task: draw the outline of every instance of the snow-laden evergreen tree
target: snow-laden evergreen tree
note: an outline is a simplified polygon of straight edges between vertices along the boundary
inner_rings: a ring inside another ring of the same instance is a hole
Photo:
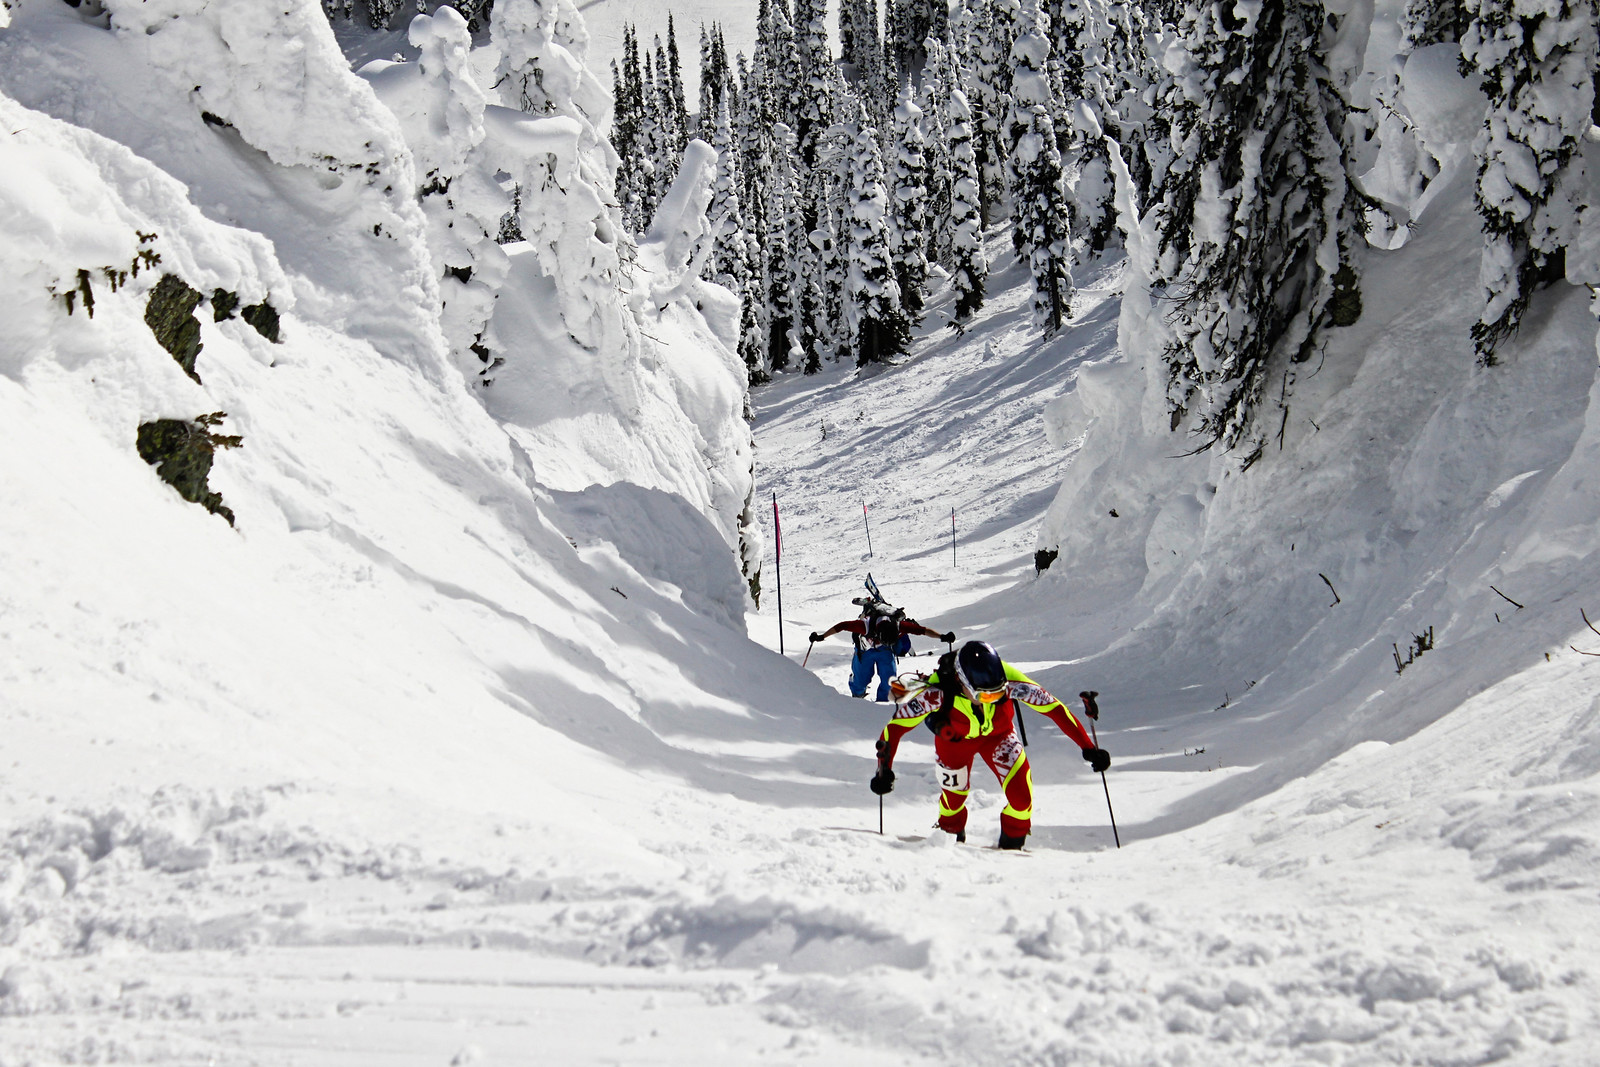
[[[849,154],[849,176],[847,209],[843,220],[844,256],[847,269],[844,290],[844,312],[850,343],[858,366],[887,361],[908,350],[911,326],[895,276],[888,225],[889,199],[877,136],[863,105],[853,129],[853,147]]]
[[[716,235],[711,260],[711,280],[735,293],[742,292],[749,273],[745,241],[745,223],[740,199],[742,183],[739,171],[739,161],[728,111],[729,100],[725,96],[719,104],[712,144],[717,156],[717,169],[712,200],[708,210]]]
[[[794,0],[794,22],[797,64],[796,74],[798,107],[794,113],[794,127],[802,162],[807,169],[815,166],[822,133],[832,121],[835,67],[829,50],[824,19],[826,8],[825,0]]]
[[[907,80],[893,115],[892,145],[894,154],[890,183],[889,239],[896,280],[907,319],[913,328],[920,320],[925,301],[928,270],[927,250],[929,222],[927,215],[928,189],[928,171],[922,125],[923,113],[913,99],[912,85]]]
[[[797,265],[798,303],[796,310],[796,346],[803,361],[803,372],[811,375],[820,371],[822,359],[827,349],[829,332],[825,286],[826,264],[831,255],[828,244],[831,239],[830,232],[821,228],[807,229],[794,261]],[[820,219],[820,226],[829,226],[828,219]]]
[[[676,179],[682,152],[676,147],[681,137],[676,124],[669,72],[666,68],[664,48],[658,36],[655,40],[654,59],[647,57],[644,67],[645,93],[650,118],[644,123],[645,149],[650,161],[652,184],[649,204],[652,215]]]
[[[751,61],[751,85],[747,91],[757,98],[755,120],[764,131],[770,131],[775,123],[782,122],[791,127],[800,107],[800,94],[798,85],[799,65],[795,32],[789,14],[786,0],[760,0],[756,42]]]
[[[867,105],[869,114],[876,125],[884,119],[889,106],[890,76],[885,64],[883,44],[879,28],[878,0],[841,0],[839,18],[841,47],[840,61],[857,94]]]
[[[1473,16],[1467,0],[1409,0],[1405,7],[1401,25],[1406,50],[1411,51],[1433,44],[1461,41]]]
[[[502,140],[494,168],[512,175],[520,187],[522,199],[518,219],[524,238],[533,246],[542,272],[553,281],[561,314],[570,335],[579,344],[594,351],[619,352],[638,345],[637,333],[620,297],[624,271],[634,251],[614,196],[615,151],[597,127],[610,119],[610,96],[583,64],[588,40],[572,0],[497,0],[491,18],[491,41],[501,57],[496,79],[502,101],[536,117],[555,116],[564,121],[539,123],[524,136]]]
[[[408,28],[408,41],[420,51],[414,63],[392,64],[366,75],[383,102],[398,119],[416,164],[419,200],[426,223],[426,240],[439,286],[440,325],[458,367],[470,378],[479,377],[487,384],[501,359],[483,343],[483,334],[510,263],[497,242],[500,221],[508,206],[484,151],[486,95],[474,78],[470,67],[471,33],[466,21],[452,8],[440,8],[436,16],[417,15]]]
[[[1049,18],[1037,0],[1024,0],[1009,56],[1011,96],[1004,131],[1006,185],[1013,197],[1013,217],[1017,219],[1021,206],[1023,174],[1018,164],[1019,143],[1036,128],[1036,113],[1041,111],[1051,122],[1053,144],[1059,144],[1059,116],[1061,107],[1051,69],[1052,48]],[[1068,210],[1059,181],[1053,189],[1030,187],[1026,195],[1048,197],[1047,209],[1064,215]],[[1012,231],[1012,242],[1020,258],[1031,257],[1030,229],[1017,224]],[[1035,151],[1029,149],[1027,166],[1032,166]],[[1055,164],[1059,171],[1060,159],[1058,150]]]
[[[702,139],[710,141],[715,135],[717,117],[724,101],[731,102],[735,81],[734,72],[729,60],[724,36],[720,25],[714,24],[708,29],[702,26],[702,62],[700,76],[700,106],[699,123]]]
[[[617,198],[630,233],[642,234],[650,223],[653,213],[653,168],[645,129],[650,120],[646,106],[645,90],[638,51],[636,27],[625,24],[621,62],[613,61],[613,91],[615,99],[611,140],[619,158],[616,180]]]
[[[689,117],[686,106],[686,96],[682,78],[681,59],[676,37],[674,17],[669,10],[668,17],[667,53],[669,84],[672,99],[673,125],[677,134],[676,151],[681,154],[690,136]]]
[[[921,99],[924,138],[926,142],[928,241],[926,249],[930,261],[949,266],[951,219],[951,188],[953,176],[950,158],[949,129],[949,103],[956,84],[957,72],[951,68],[947,50],[939,39],[930,36],[925,42],[925,61]]]
[[[1102,48],[1109,82],[1105,96],[1105,113],[1100,116],[1105,133],[1118,143],[1141,203],[1147,203],[1155,176],[1166,174],[1171,151],[1167,117],[1149,106],[1147,102],[1164,98],[1159,86],[1172,76],[1162,67],[1157,54],[1162,48],[1150,16],[1142,5],[1093,0],[1096,9],[1104,14],[1098,23],[1105,27]]]
[[[952,287],[956,295],[953,322],[959,329],[984,302],[988,263],[983,243],[982,210],[978,165],[973,144],[972,117],[965,93],[956,89],[951,91],[948,106],[948,130],[951,177],[950,241],[949,264]]]
[[[762,251],[766,258],[766,303],[768,311],[767,360],[772,371],[784,371],[794,360],[803,362],[804,356],[797,327],[799,265],[795,258],[799,245],[807,239],[800,207],[795,135],[788,125],[779,122],[773,126],[770,141],[772,147],[764,192],[767,199],[767,231]]]
[[[395,15],[403,9],[409,6],[408,0],[367,0],[366,6],[368,10],[370,23],[373,28],[388,28]]]
[[[890,76],[903,81],[907,77],[916,80],[925,68],[928,58],[926,43],[929,39],[942,42],[949,30],[949,10],[947,0],[889,0],[885,18],[884,48]]]
[[[1031,123],[1014,144],[1011,160],[1014,232],[1021,231],[1014,241],[1020,257],[1026,260],[1034,282],[1033,320],[1048,336],[1062,329],[1069,317],[1073,287],[1071,275],[1070,214],[1066,209],[1061,158],[1056,142],[1053,117],[1047,107],[1035,104],[1030,111]]]
[[[888,9],[883,17],[883,52],[891,78],[919,80],[928,62],[928,40],[943,41],[950,29],[950,10],[947,0],[888,0]]]
[[[1160,249],[1155,278],[1172,301],[1169,319],[1174,338],[1165,355],[1170,373],[1168,400],[1175,429],[1187,415],[1200,447],[1243,448],[1246,468],[1259,454],[1266,435],[1253,419],[1274,360],[1308,359],[1315,333],[1323,325],[1348,323],[1360,312],[1351,257],[1361,219],[1346,172],[1345,105],[1329,84],[1324,59],[1325,10],[1317,0],[1288,0],[1255,8],[1210,7],[1193,9],[1183,23],[1183,51],[1166,59],[1177,74],[1174,141],[1182,145],[1155,213]]]
[[[487,28],[489,24],[494,0],[454,0],[454,5],[459,14],[466,20],[470,31],[474,33]]]
[[[1053,88],[1057,142],[1071,173],[1067,188],[1073,202],[1074,236],[1094,251],[1101,251],[1115,230],[1116,214],[1105,134],[1118,137],[1117,94],[1118,76],[1112,67],[1108,44],[1118,33],[1105,0],[1046,0],[1041,8],[1047,19],[1052,42],[1048,65]],[[1123,44],[1124,61],[1134,62],[1135,46]]]
[[[1565,249],[1576,234],[1584,193],[1579,142],[1593,121],[1597,58],[1596,0],[1466,0],[1474,17],[1462,40],[1462,62],[1478,72],[1490,104],[1486,125],[1473,148],[1478,161],[1476,201],[1486,239],[1479,276],[1486,292],[1485,306],[1472,332],[1481,363],[1493,365],[1497,344],[1516,331],[1533,293],[1542,280],[1555,280],[1563,275]]]
[[[674,71],[673,66],[661,37],[657,35],[654,39],[654,71],[656,83],[656,105],[659,112],[661,128],[665,136],[664,150],[668,158],[674,161],[671,177],[676,178],[677,169],[676,164],[688,140],[687,131],[682,124],[679,102],[683,94],[682,82]]]
[[[1012,107],[1010,54],[1015,34],[1015,21],[1007,0],[970,0],[963,13],[960,27],[966,51],[972,62],[966,86],[974,124],[974,142],[979,168],[985,225],[992,221],[1005,196],[1008,147],[1005,124]]]

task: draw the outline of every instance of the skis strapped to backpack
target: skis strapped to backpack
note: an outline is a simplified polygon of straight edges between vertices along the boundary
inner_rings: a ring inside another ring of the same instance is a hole
[[[892,622],[896,627],[906,616],[905,610],[891,605],[884,600],[872,576],[869,572],[864,581],[868,596],[853,598],[851,603],[862,608],[860,617],[866,623],[864,636],[852,634],[857,654],[861,653],[870,643],[870,639],[884,620]]]

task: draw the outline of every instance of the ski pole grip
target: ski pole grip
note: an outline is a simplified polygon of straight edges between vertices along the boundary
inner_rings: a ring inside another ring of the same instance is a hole
[[[1096,701],[1098,695],[1098,691],[1081,691],[1079,695],[1084,704],[1085,712],[1090,718],[1097,721],[1099,716],[1099,710]]]

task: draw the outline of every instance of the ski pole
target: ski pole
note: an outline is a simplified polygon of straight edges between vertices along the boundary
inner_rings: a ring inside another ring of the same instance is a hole
[[[868,517],[868,510],[867,505],[864,501],[863,506],[863,517],[869,551],[869,557],[873,556],[872,546],[870,536],[870,523]]]
[[[802,665],[803,669],[808,661],[810,652],[815,643],[809,641],[807,651],[803,660]]]
[[[884,832],[883,823],[883,794],[879,794],[880,810],[880,825],[879,830],[881,836]]]
[[[1079,697],[1084,701],[1085,711],[1091,721],[1091,737],[1097,749],[1098,747],[1097,732],[1095,728],[1099,712],[1096,701],[1097,691],[1082,691]],[[1106,797],[1111,824],[1117,849],[1120,849],[1120,838],[1116,825],[1107,782],[1105,772],[1101,771],[1102,782]]]
[[[956,521],[955,510],[953,507],[951,517],[952,539],[952,567],[956,568]]]

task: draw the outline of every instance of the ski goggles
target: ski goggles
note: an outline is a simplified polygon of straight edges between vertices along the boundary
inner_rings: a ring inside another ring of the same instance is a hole
[[[1007,681],[1003,679],[993,686],[979,687],[974,685],[961,667],[958,660],[956,664],[957,676],[963,687],[973,698],[984,704],[992,704],[997,703],[1007,695]]]

